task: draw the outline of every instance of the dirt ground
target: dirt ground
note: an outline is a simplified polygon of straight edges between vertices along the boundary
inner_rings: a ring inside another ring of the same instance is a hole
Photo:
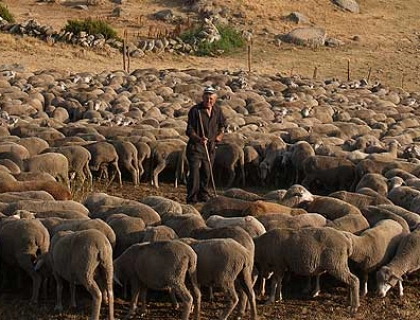
[[[228,1],[214,0],[228,6],[235,12],[243,12],[242,18],[234,20],[239,29],[253,29],[255,35],[252,50],[252,71],[260,73],[292,73],[312,77],[314,67],[318,67],[318,78],[334,77],[347,78],[347,63],[350,58],[351,77],[356,80],[367,76],[368,70],[372,69],[371,78],[395,86],[403,85],[405,89],[418,91],[420,80],[420,5],[418,0],[359,0],[361,14],[352,14],[338,10],[329,0],[293,0],[289,1],[271,0],[232,0]],[[149,16],[161,9],[169,8],[179,15],[187,15],[181,0],[123,0],[123,16],[119,18],[110,17],[114,3],[105,2],[86,11],[72,9],[69,5],[77,3],[71,1],[48,3],[31,0],[2,0],[20,23],[31,17],[44,24],[49,24],[58,29],[62,28],[68,19],[90,17],[104,19],[122,33],[125,28],[132,34],[139,33],[146,36],[150,26],[158,23]],[[0,34],[0,65],[17,63],[32,71],[54,68],[71,72],[113,70],[122,69],[121,55],[116,51],[97,52],[59,43],[51,47],[39,40]],[[267,307],[260,301],[258,305],[259,316],[264,319],[348,319],[346,288],[325,276],[322,282],[322,293],[316,299],[305,299],[298,295],[295,280],[285,284],[285,302]],[[41,319],[80,320],[89,318],[90,298],[81,290],[78,301],[80,305],[76,310],[68,310],[58,315],[53,313],[54,295],[42,299],[39,306],[29,306],[30,285],[27,290],[16,292],[2,292],[0,296],[0,319]],[[394,289],[386,299],[379,299],[372,293],[361,299],[361,306],[355,319],[418,319],[420,315],[420,278],[411,275],[405,283],[405,295],[401,300]],[[342,47],[310,49],[283,44],[279,47],[272,43],[273,35],[288,31],[297,26],[280,18],[294,11],[303,13],[315,24],[325,28],[328,34],[345,42]],[[149,54],[142,58],[132,60],[132,69],[151,67],[160,68],[206,68],[238,70],[247,68],[245,51],[230,56],[215,58],[203,58],[166,54]],[[110,190],[104,190],[103,184],[96,184],[95,191],[106,191],[114,195],[135,199],[148,195],[159,195],[183,202],[185,198],[185,186],[175,190],[170,183],[163,183],[160,190],[153,189],[144,183],[137,189],[127,182],[122,190],[112,186]],[[170,304],[160,300],[148,303],[149,313],[142,319],[180,319],[180,312],[172,309]],[[202,319],[214,319],[225,303],[221,294],[214,305],[204,301]],[[123,318],[128,308],[128,303],[117,297],[116,304],[116,318]],[[104,306],[101,314],[107,314]],[[82,5],[86,1],[77,1]],[[356,35],[360,40],[353,40]]]

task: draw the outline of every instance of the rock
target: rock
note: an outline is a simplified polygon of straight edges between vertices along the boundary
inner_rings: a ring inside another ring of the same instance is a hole
[[[281,40],[288,43],[293,43],[299,45],[313,47],[317,47],[321,46],[325,44],[326,35],[326,31],[324,29],[316,27],[304,27],[298,28],[293,30],[287,34],[280,36]]]
[[[162,10],[154,14],[154,17],[158,20],[164,21],[166,22],[170,22],[173,20],[174,16],[171,10],[169,9],[164,9],[166,10]]]
[[[74,9],[81,10],[85,10],[85,11],[89,10],[88,6],[86,5],[79,4],[71,7]]]
[[[360,8],[358,3],[354,0],[332,0],[333,3],[343,9],[352,13],[360,13]]]
[[[336,38],[335,38],[330,37],[325,40],[325,45],[329,47],[338,47],[344,45],[344,43],[343,41]]]
[[[283,18],[286,20],[291,21],[297,24],[298,24],[310,23],[309,19],[304,15],[298,12],[293,12]]]

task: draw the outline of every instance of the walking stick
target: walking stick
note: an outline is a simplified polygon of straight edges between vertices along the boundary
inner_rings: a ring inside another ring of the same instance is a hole
[[[215,184],[213,172],[212,168],[212,164],[210,158],[207,146],[206,144],[204,147],[206,154],[207,160],[209,164],[210,170],[210,176],[212,187],[214,194],[215,197],[217,197],[217,193]],[[198,110],[198,114],[199,118],[201,133],[202,131],[202,137],[205,138],[204,128],[202,119],[201,112],[202,111]]]

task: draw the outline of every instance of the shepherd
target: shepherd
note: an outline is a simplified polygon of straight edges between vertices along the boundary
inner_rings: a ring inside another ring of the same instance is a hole
[[[188,114],[188,121],[186,133],[189,138],[187,146],[187,157],[189,165],[189,174],[187,182],[187,203],[192,204],[199,202],[205,202],[210,198],[209,187],[210,180],[212,183],[212,188],[216,196],[212,167],[214,160],[216,143],[221,142],[223,137],[226,124],[225,118],[220,107],[215,105],[217,100],[216,90],[211,86],[207,86],[203,92],[202,101],[191,108]]]

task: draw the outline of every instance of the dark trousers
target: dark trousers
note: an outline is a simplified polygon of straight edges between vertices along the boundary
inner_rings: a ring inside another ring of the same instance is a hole
[[[208,187],[210,181],[211,169],[210,165],[207,159],[204,159],[195,155],[187,156],[189,164],[189,174],[187,182],[187,203],[194,203],[198,201],[205,201],[209,198],[209,194]]]

